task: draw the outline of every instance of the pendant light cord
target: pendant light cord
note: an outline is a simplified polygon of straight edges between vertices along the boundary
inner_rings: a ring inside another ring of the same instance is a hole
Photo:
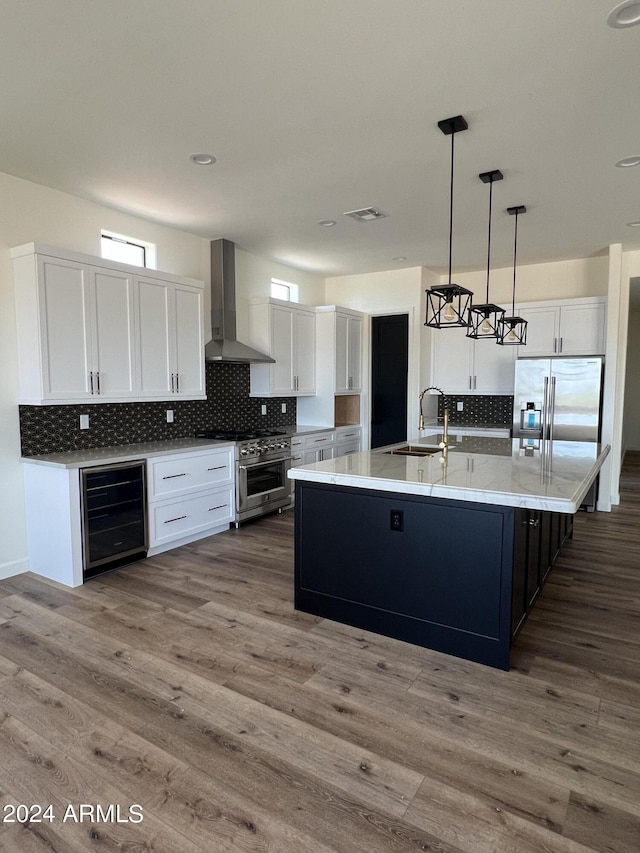
[[[493,177],[491,177],[489,183],[490,183],[489,202],[489,212],[488,235],[487,262],[487,272],[486,295],[486,303],[489,304],[489,295],[490,273],[491,242],[491,232],[492,210],[492,199]]]
[[[452,268],[452,253],[453,231],[453,203],[454,181],[454,146],[455,130],[452,130],[451,137],[451,159],[450,182],[450,207],[449,230],[449,265],[448,282],[451,286]]]
[[[516,208],[515,215],[514,240],[514,258],[513,281],[513,291],[512,312],[512,316],[515,316],[515,301],[516,279],[516,271],[517,249],[517,240],[518,218],[518,212]]]

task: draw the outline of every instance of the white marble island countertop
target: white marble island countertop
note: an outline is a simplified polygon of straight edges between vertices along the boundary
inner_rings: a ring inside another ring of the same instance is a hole
[[[400,445],[363,452],[290,469],[289,476],[296,480],[375,490],[567,513],[573,513],[577,511],[609,452],[609,446],[588,442],[543,441],[524,447],[519,439],[489,438],[483,452],[466,452],[452,440],[444,456],[438,445],[442,438],[441,432],[402,444],[436,450],[432,455],[418,456],[395,455],[387,451]]]

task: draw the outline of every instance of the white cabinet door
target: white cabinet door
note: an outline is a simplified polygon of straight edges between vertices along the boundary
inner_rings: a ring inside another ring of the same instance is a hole
[[[513,394],[515,347],[499,347],[494,340],[477,340],[466,337],[466,329],[435,330],[433,340],[433,361],[432,384],[437,385],[448,395],[483,394]]]
[[[452,328],[434,331],[432,339],[432,384],[437,386],[443,390],[445,394],[454,395],[468,394],[473,392],[472,340],[466,337],[466,330],[461,328]]]
[[[172,396],[171,379],[171,362],[172,354],[171,343],[170,290],[165,282],[139,278],[137,282],[137,309],[138,343],[137,349],[138,363],[139,397],[143,399],[168,399]]]
[[[80,400],[91,397],[91,373],[93,369],[91,349],[93,302],[89,272],[85,265],[59,259],[39,257],[38,262],[38,301],[40,308],[40,335],[42,351],[42,399],[48,401]]]
[[[347,382],[348,390],[352,392],[361,392],[362,382],[361,348],[362,346],[362,319],[354,317],[348,317],[348,367]]]
[[[521,308],[517,314],[527,321],[527,342],[525,346],[517,348],[519,357],[549,356],[557,353],[558,341],[560,334],[560,308],[556,306],[551,307]]]
[[[496,395],[512,395],[514,391],[515,359],[515,346],[498,346],[492,338],[491,340],[473,340],[473,377],[472,381],[473,389],[477,394]]]
[[[561,310],[559,345],[559,355],[588,355],[605,354],[605,302],[600,302],[582,304],[578,303],[562,305]]]
[[[335,358],[336,370],[335,389],[336,393],[361,392],[361,356],[362,322],[360,318],[336,312],[335,317]]]
[[[603,354],[605,350],[605,329],[606,305],[604,301],[591,301],[573,300],[552,306],[521,307],[520,315],[528,321],[526,346],[518,348],[518,357],[593,355]]]
[[[300,394],[314,395],[315,391],[315,313],[295,310],[294,317],[293,359],[295,391]]]
[[[138,340],[139,398],[169,400],[181,397],[205,396],[204,344],[203,327],[203,293],[198,289],[159,280],[138,278]]]
[[[267,352],[275,360],[275,364],[251,364],[251,396],[302,396],[315,394],[315,311],[277,301],[258,301],[250,306],[251,344],[257,348]]]
[[[270,306],[271,339],[272,343],[270,355],[275,359],[275,364],[271,365],[271,391],[275,394],[290,394],[293,390],[293,378],[294,374],[293,357],[294,342],[293,337],[293,312],[289,308],[274,305]]]
[[[177,285],[174,290],[174,303],[175,325],[174,337],[175,343],[174,367],[175,377],[174,387],[177,396],[190,396],[205,395],[204,335],[203,330],[203,291],[195,288]]]
[[[93,337],[94,394],[98,394],[101,400],[132,398],[136,392],[134,340],[135,336],[134,313],[134,283],[131,274],[89,267],[95,302],[95,333]]]
[[[336,369],[335,388],[336,392],[348,392],[349,360],[349,316],[336,312],[335,317],[335,357]]]

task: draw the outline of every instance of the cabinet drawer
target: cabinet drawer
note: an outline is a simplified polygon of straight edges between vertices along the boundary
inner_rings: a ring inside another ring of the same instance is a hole
[[[305,449],[309,450],[315,448],[333,444],[335,439],[335,432],[327,432],[325,433],[314,434],[305,437],[304,442]]]
[[[233,479],[233,449],[222,449],[203,454],[180,454],[155,460],[149,460],[149,486],[150,500],[155,500],[229,482]]]
[[[336,451],[335,456],[338,457],[360,452],[360,439],[352,439],[347,441],[342,441],[336,445]]]
[[[235,498],[234,487],[230,487],[183,498],[178,501],[152,505],[149,509],[150,517],[150,535],[152,547],[230,522],[234,518]]]

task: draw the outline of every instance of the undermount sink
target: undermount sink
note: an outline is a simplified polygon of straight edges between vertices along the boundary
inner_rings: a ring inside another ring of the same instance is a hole
[[[441,452],[441,448],[437,447],[433,447],[407,445],[405,446],[385,451],[384,452],[391,455],[396,455],[422,457],[434,454]]]

